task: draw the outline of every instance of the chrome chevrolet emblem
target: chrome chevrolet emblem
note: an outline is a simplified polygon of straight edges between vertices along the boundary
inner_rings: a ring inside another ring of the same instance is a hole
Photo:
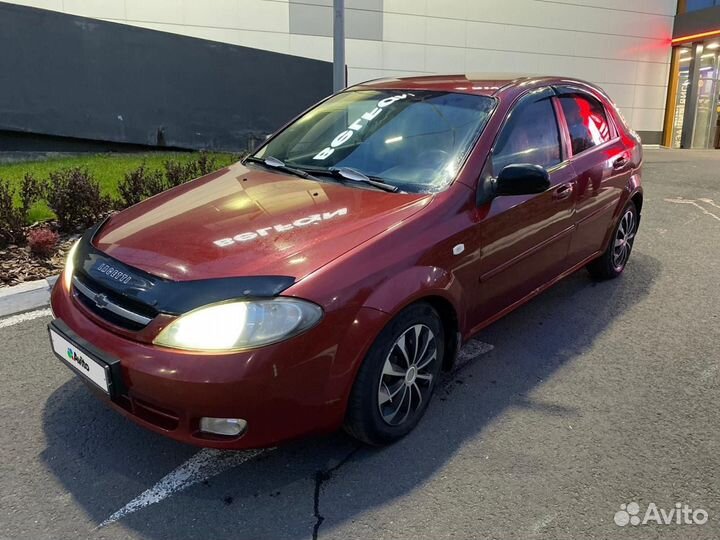
[[[99,293],[101,294],[96,294],[93,300],[95,304],[99,309],[103,309],[107,306],[108,302],[108,298],[105,294]]]

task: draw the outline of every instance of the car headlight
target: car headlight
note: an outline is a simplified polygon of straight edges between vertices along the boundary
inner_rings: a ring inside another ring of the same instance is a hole
[[[238,300],[204,306],[181,316],[168,325],[155,339],[153,343],[161,346],[186,350],[205,351],[231,351],[255,348],[281,341],[303,332],[316,324],[322,317],[322,309],[313,303],[289,297],[278,297],[273,299],[245,301]]]
[[[75,257],[78,247],[80,240],[77,240],[73,245],[67,253],[65,265],[63,273],[63,283],[66,289],[66,290],[70,290],[72,282],[72,277],[74,273],[75,267]]]

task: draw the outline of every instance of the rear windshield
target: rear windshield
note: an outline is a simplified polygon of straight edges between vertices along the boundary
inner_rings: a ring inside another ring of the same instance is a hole
[[[329,99],[295,121],[256,153],[259,158],[275,157],[288,165],[310,171],[338,167],[349,167],[410,192],[437,192],[448,186],[453,180],[479,134],[485,126],[493,108],[494,100],[489,97],[438,91],[357,90],[344,92]]]

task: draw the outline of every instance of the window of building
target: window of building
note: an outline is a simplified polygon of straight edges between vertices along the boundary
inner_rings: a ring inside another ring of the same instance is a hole
[[[507,165],[520,163],[541,165],[546,168],[559,164],[561,160],[560,140],[558,127],[550,97],[546,97],[535,101],[521,103],[513,110],[496,143],[492,158],[493,170],[496,175]]]
[[[592,97],[581,94],[565,94],[560,96],[560,102],[568,125],[572,146],[572,153],[575,155],[611,139],[611,132],[605,111],[601,103]]]

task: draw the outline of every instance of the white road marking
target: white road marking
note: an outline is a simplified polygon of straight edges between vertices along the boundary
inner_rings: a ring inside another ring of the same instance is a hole
[[[472,339],[464,345],[458,353],[452,369],[445,380],[442,389],[445,393],[445,395],[449,395],[458,385],[456,376],[473,362],[483,355],[489,353],[495,346],[477,339]]]
[[[237,452],[208,449],[203,449],[163,478],[151,488],[145,491],[106,519],[97,528],[102,528],[115,522],[130,514],[161,501],[175,493],[202,481],[211,478],[254,458],[259,455],[272,449]],[[475,358],[492,350],[494,346],[475,339],[467,343],[461,350],[458,355],[455,372]]]
[[[716,204],[712,199],[706,198],[701,198],[697,201],[703,202],[712,206],[720,209],[720,205]]]
[[[51,310],[48,308],[42,309],[28,312],[17,315],[11,316],[0,320],[0,328],[8,327],[24,322],[43,317],[52,315]]]
[[[457,371],[470,361],[480,356],[489,352],[494,349],[493,345],[484,342],[477,339],[472,339],[464,345],[458,353],[455,363],[453,367],[453,371]]]
[[[688,204],[693,206],[699,209],[706,215],[710,216],[716,220],[720,221],[720,216],[717,215],[707,210],[699,204],[694,200],[685,199],[681,198],[671,199],[666,198],[665,201],[670,203],[681,204]],[[699,199],[705,202],[708,200]]]
[[[117,521],[122,518],[143,508],[161,501],[173,494],[202,481],[206,480],[256,457],[269,450],[234,451],[210,449],[203,449],[163,478],[151,488],[145,491],[110,516],[97,527],[99,529]]]

